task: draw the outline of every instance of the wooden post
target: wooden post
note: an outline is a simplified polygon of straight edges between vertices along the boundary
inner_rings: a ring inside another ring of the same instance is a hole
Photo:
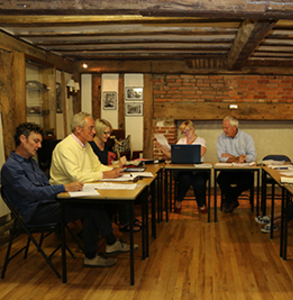
[[[143,156],[147,158],[152,158],[153,156],[153,87],[152,74],[144,74],[144,130],[143,134],[144,138],[143,152]]]

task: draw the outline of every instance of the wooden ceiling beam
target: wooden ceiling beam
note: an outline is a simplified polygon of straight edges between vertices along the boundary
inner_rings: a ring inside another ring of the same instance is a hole
[[[5,15],[76,15],[127,15],[159,16],[194,17],[208,17],[215,18],[225,16],[225,18],[276,19],[292,19],[293,10],[293,6],[292,2],[283,3],[283,1],[279,3],[275,2],[266,2],[239,0],[213,0],[209,1],[203,0],[166,1],[158,0],[102,0],[98,1],[94,0],[85,0],[39,1],[9,0],[11,1],[0,1],[0,14]]]
[[[227,67],[231,70],[235,70],[240,69],[244,65],[247,60],[256,49],[263,39],[270,31],[276,23],[276,21],[269,22],[265,21],[245,20],[242,24],[234,41],[230,51],[228,55],[227,62]]]
[[[125,29],[118,26],[115,28],[103,28],[87,30],[82,30],[82,27],[72,31],[64,29],[59,31],[53,31],[48,28],[47,31],[39,31],[31,32],[30,30],[24,31],[14,30],[14,36],[21,38],[52,37],[71,37],[88,36],[86,37],[94,36],[98,37],[103,36],[121,36],[119,37],[128,36],[141,36],[148,35],[146,36],[163,35],[175,35],[198,36],[221,35],[236,35],[238,29],[222,28],[210,28],[180,27],[173,26],[167,27],[157,27],[149,29],[129,28]]]

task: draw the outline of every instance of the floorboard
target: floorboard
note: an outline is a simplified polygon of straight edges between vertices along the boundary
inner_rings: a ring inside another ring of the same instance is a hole
[[[283,261],[279,256],[279,243],[280,231],[273,232],[275,237],[271,240],[268,234],[260,233],[261,226],[254,221],[255,214],[251,212],[248,201],[241,201],[239,207],[231,214],[225,214],[218,209],[218,222],[207,223],[207,215],[199,214],[196,203],[192,201],[184,201],[181,214],[169,213],[170,221],[157,224],[157,240],[150,239],[150,257],[142,262],[140,249],[135,252],[135,286],[129,286],[129,254],[117,256],[118,262],[113,268],[83,268],[83,255],[74,242],[70,238],[68,243],[77,257],[76,260],[67,255],[68,283],[64,284],[56,276],[32,245],[26,261],[20,256],[11,261],[7,271],[5,279],[0,280],[0,299],[39,299],[71,299],[127,300],[131,299],[140,300],[157,299],[168,300],[172,299],[189,300],[199,299],[210,300],[278,300],[293,298],[293,240],[292,236],[293,224],[289,225],[289,235],[287,261]],[[59,241],[53,234],[45,240],[44,245],[48,252],[56,246]],[[52,259],[57,268],[61,273],[61,254],[59,251]],[[128,234],[119,232],[117,226],[113,224],[115,233],[121,239],[128,241]],[[14,249],[19,248],[27,241],[22,235],[14,245]],[[3,264],[7,246],[3,246],[0,250],[0,263]],[[140,233],[135,233],[135,243],[141,245]],[[104,252],[105,244],[103,238],[100,243],[100,250]],[[275,201],[276,210],[280,210],[280,201]],[[77,231],[77,225],[72,228]]]

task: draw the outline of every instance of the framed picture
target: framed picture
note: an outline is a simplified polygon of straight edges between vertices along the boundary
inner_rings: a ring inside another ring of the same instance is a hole
[[[143,103],[140,103],[130,102],[125,104],[125,110],[126,116],[143,116]]]
[[[102,101],[103,105],[103,109],[106,110],[116,110],[117,108],[117,92],[103,92]]]
[[[126,89],[125,93],[126,97],[125,99],[128,101],[134,101],[143,100],[143,88],[141,87],[126,87]]]

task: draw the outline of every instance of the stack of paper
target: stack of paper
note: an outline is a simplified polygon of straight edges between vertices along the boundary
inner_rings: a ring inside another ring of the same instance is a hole
[[[215,166],[222,167],[230,167],[228,166],[234,167],[232,166],[237,167],[249,167],[255,165],[255,162],[245,163],[247,162],[241,163],[235,163],[237,162],[229,163],[225,163],[219,162],[221,163],[216,163]]]
[[[282,184],[283,183],[293,183],[293,177],[287,177],[281,176],[280,180]]]

